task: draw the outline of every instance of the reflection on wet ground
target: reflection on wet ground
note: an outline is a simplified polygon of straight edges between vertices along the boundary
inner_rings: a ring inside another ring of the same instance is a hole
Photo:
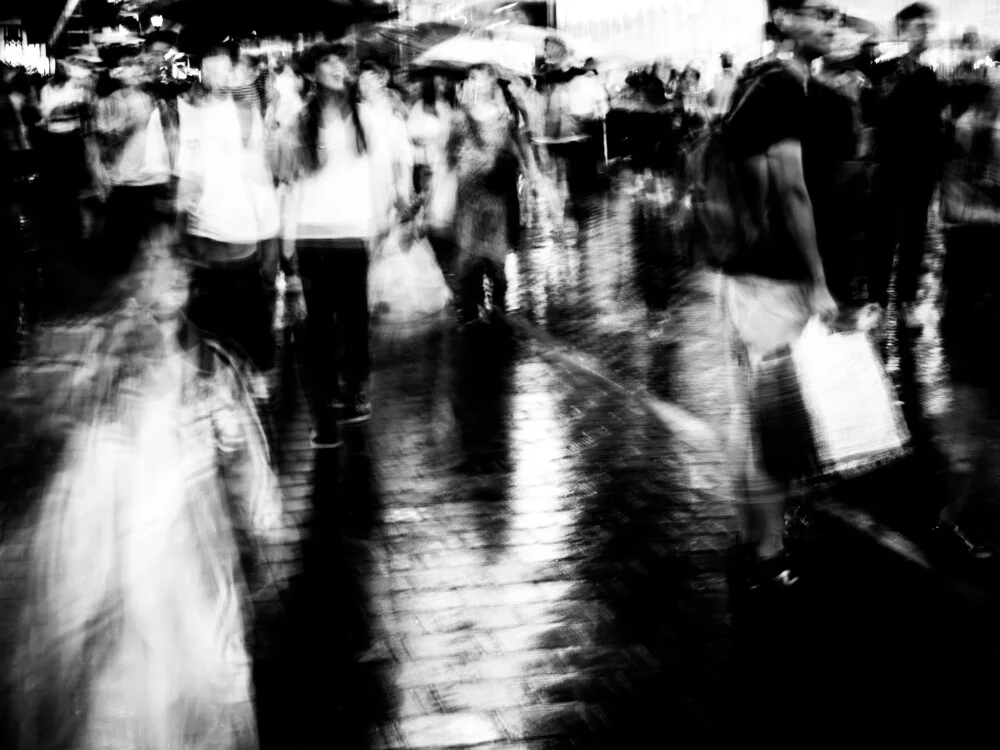
[[[774,731],[790,737],[890,734],[897,739],[947,730],[953,737],[986,721],[997,692],[975,677],[997,663],[989,619],[939,581],[827,517],[810,519],[805,540],[813,583],[798,600],[767,602],[731,617],[725,578],[725,552],[734,526],[721,459],[712,446],[694,450],[628,392],[642,388],[651,398],[678,403],[702,421],[719,426],[727,403],[711,277],[688,275],[655,211],[617,190],[577,211],[582,229],[535,228],[524,248],[510,257],[512,317],[540,334],[510,338],[485,328],[446,333],[381,357],[373,391],[376,418],[350,435],[345,457],[311,466],[301,411],[288,409],[284,463],[291,501],[317,505],[304,575],[281,620],[295,633],[261,666],[261,718],[272,747],[310,746],[310,738],[335,736],[356,747],[633,748],[674,741],[715,743]],[[909,415],[923,447],[916,462],[845,490],[846,499],[903,520],[937,501],[926,480],[947,475],[948,460],[928,461],[958,408],[936,394],[949,390],[947,358],[933,329],[914,340],[890,338],[890,360],[904,396],[921,405]],[[572,345],[628,386],[620,389],[550,356],[553,340]]]
[[[256,682],[262,747],[285,750],[335,745],[350,748],[639,748],[760,738],[814,745],[827,737],[892,736],[895,741],[947,731],[954,745],[965,731],[984,730],[998,697],[988,676],[998,663],[990,602],[958,597],[939,580],[825,516],[811,519],[803,540],[812,583],[797,600],[763,602],[732,615],[724,572],[734,521],[717,444],[689,445],[647,403],[671,402],[715,429],[724,421],[727,399],[712,277],[685,273],[681,253],[654,205],[626,194],[625,181],[577,208],[578,228],[541,223],[510,258],[512,336],[485,326],[446,331],[378,352],[371,423],[350,429],[342,452],[312,452],[308,443],[309,422],[292,361],[299,329],[288,325],[281,336],[284,383],[270,422],[291,528],[267,554],[280,587],[258,603]],[[890,337],[889,358],[921,450],[914,462],[844,489],[844,499],[921,529],[933,512],[957,456],[989,468],[996,426],[982,334],[993,317],[966,326],[957,312],[948,316],[958,333],[941,338],[933,326],[917,337]],[[553,341],[572,346],[617,379],[623,388],[552,356]],[[941,253],[938,248],[924,290],[934,292]]]

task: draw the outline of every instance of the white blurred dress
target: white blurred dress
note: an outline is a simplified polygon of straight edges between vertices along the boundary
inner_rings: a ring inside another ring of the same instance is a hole
[[[204,376],[186,356],[172,355],[154,362],[128,352],[130,336],[154,335],[147,326],[120,323],[92,326],[92,332],[81,332],[85,356],[35,365],[35,377],[65,382],[70,371],[82,396],[65,398],[60,407],[74,421],[68,446],[27,530],[30,549],[30,581],[19,630],[20,642],[12,675],[21,750],[56,747],[77,750],[231,750],[257,747],[247,640],[249,607],[235,531],[239,526],[260,534],[276,525],[281,503],[260,428],[239,374],[217,355],[213,375]]]

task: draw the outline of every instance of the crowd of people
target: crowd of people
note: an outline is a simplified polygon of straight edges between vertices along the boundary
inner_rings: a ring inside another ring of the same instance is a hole
[[[404,300],[447,326],[454,301],[460,324],[504,334],[505,262],[522,229],[522,200],[544,192],[542,174],[558,174],[572,192],[592,189],[597,159],[593,122],[602,118],[600,87],[582,87],[567,74],[566,47],[554,38],[540,79],[503,79],[489,63],[472,66],[460,76],[431,71],[403,88],[386,60],[342,42],[320,42],[291,57],[269,61],[228,38],[200,49],[197,81],[177,81],[168,73],[177,38],[159,32],[109,67],[87,49],[58,62],[54,75],[43,81],[22,70],[5,69],[0,104],[2,229],[7,267],[2,312],[4,409],[1,417],[12,440],[4,465],[17,488],[3,545],[24,544],[30,563],[3,685],[11,742],[15,747],[253,747],[255,739],[248,654],[253,595],[269,580],[262,544],[283,524],[267,425],[276,390],[275,312],[282,297],[305,316],[295,346],[313,419],[312,446],[320,452],[339,448],[345,426],[369,420],[372,319]]]
[[[17,747],[253,747],[254,734],[247,649],[248,595],[262,585],[261,541],[281,526],[281,508],[265,425],[275,388],[275,310],[282,294],[299,299],[307,322],[301,352],[317,451],[339,448],[344,426],[370,420],[371,326],[412,277],[373,287],[373,272],[419,241],[430,245],[416,297],[455,300],[460,325],[503,329],[507,255],[519,243],[524,202],[551,201],[558,214],[599,184],[609,100],[591,61],[578,67],[559,38],[551,38],[534,77],[509,76],[487,63],[469,66],[460,80],[432,70],[403,87],[387,62],[341,43],[321,42],[286,60],[256,57],[228,38],[200,51],[200,80],[184,87],[163,78],[175,40],[161,34],[102,74],[98,58],[81,54],[63,61],[43,86],[24,71],[5,69],[0,100],[0,217],[6,265],[0,315],[6,400],[2,419],[15,439],[5,465],[16,466],[30,564],[7,688]],[[920,326],[915,304],[932,196],[940,183],[950,252],[996,240],[998,79],[975,69],[951,86],[921,61],[935,17],[933,8],[915,2],[896,17],[908,54],[888,62],[827,60],[841,15],[822,0],[768,0],[776,53],[737,72],[728,54],[710,88],[695,70],[638,74],[630,82],[657,106],[672,102],[665,169],[707,137],[722,133],[750,213],[769,241],[746,246],[720,269],[736,389],[730,459],[744,521],[740,537],[749,588],[793,585],[799,576],[785,548],[785,507],[794,478],[775,469],[775,453],[753,421],[760,365],[799,340],[810,320],[850,311],[851,326],[878,331],[893,300],[906,327]],[[961,507],[955,506],[941,520],[961,536]]]

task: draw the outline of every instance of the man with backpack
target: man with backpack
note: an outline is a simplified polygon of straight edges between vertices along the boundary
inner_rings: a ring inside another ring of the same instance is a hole
[[[728,114],[689,156],[689,169],[694,161],[691,189],[695,233],[708,251],[710,262],[722,271],[722,296],[734,373],[734,402],[728,450],[742,522],[740,551],[746,553],[746,578],[739,583],[753,589],[783,589],[799,579],[784,547],[784,513],[792,476],[772,470],[774,458],[788,446],[769,444],[752,406],[759,410],[761,365],[797,342],[810,318],[831,319],[838,308],[828,289],[816,233],[810,171],[823,137],[807,95],[812,62],[829,52],[841,14],[821,0],[767,0],[779,48],[793,52],[790,60],[777,55],[748,64],[739,78]]]

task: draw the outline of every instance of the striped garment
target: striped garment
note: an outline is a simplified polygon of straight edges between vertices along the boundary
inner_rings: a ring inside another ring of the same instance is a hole
[[[185,356],[168,355],[155,320],[135,308],[46,328],[23,370],[16,399],[55,421],[69,438],[27,529],[30,543],[28,599],[22,613],[16,662],[12,668],[19,719],[26,729],[76,737],[75,747],[132,747],[129,737],[144,736],[148,746],[231,750],[256,744],[249,655],[250,608],[238,544],[243,532],[258,540],[277,528],[281,513],[279,490],[240,367],[219,348],[210,347],[213,371],[207,375]],[[74,712],[73,684],[82,686],[89,709],[84,716]],[[38,704],[32,685],[48,685],[48,703]]]

